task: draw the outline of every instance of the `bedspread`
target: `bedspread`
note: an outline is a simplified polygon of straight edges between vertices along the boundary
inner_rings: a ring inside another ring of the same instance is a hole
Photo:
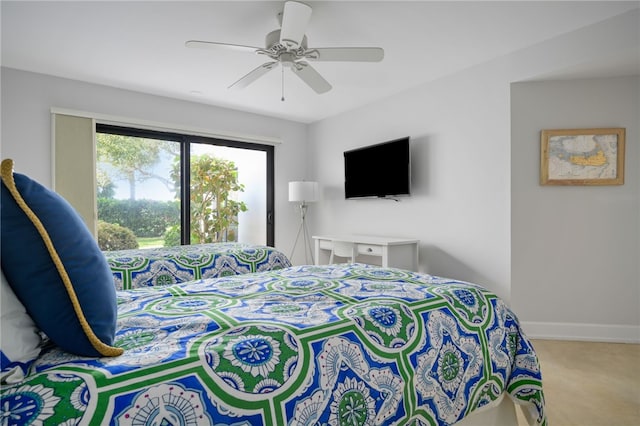
[[[115,285],[118,290],[150,286],[175,284],[203,278],[212,278],[240,274],[259,272],[291,266],[290,262],[286,255],[272,247],[239,243],[211,243],[203,244],[146,249],[103,252],[113,273]]]
[[[151,287],[119,292],[119,321],[115,344],[126,349],[121,357],[92,359],[70,355],[52,347],[35,362],[33,373],[22,383],[2,390],[2,419],[11,419],[10,424],[25,425],[37,419],[45,424],[110,424],[133,425],[155,424],[212,425],[323,425],[452,424],[507,392],[513,399],[528,406],[540,424],[546,424],[540,369],[534,349],[519,327],[517,319],[501,299],[478,285],[394,269],[357,264],[292,267],[261,273],[223,277],[163,287]]]

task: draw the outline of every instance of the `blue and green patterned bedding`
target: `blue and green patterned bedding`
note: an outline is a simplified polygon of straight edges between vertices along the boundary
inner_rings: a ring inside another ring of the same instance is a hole
[[[506,394],[527,407],[540,424],[546,424],[540,369],[534,349],[519,327],[517,319],[501,299],[477,285],[394,269],[357,264],[293,267],[267,272],[223,277],[161,287],[150,287],[118,292],[118,327],[115,344],[126,349],[121,357],[93,359],[70,355],[52,347],[39,357],[25,382],[1,390],[2,424],[227,425],[450,425]]]
[[[290,262],[286,255],[272,247],[239,243],[212,243],[208,244],[189,245],[148,249],[103,252],[113,273],[115,285],[118,290],[160,285],[170,285],[205,278],[214,278],[232,275],[266,271],[291,266]]]

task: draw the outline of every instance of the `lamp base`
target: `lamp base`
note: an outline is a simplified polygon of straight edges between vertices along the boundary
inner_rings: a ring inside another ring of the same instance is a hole
[[[305,264],[314,264],[313,252],[311,246],[311,240],[308,229],[306,223],[306,218],[307,204],[303,202],[300,205],[300,216],[301,218],[299,227],[293,247],[291,253],[289,257],[292,262],[293,260],[293,256],[301,235],[302,234],[303,243],[303,247],[305,252]],[[311,259],[311,263],[309,263],[309,256]]]

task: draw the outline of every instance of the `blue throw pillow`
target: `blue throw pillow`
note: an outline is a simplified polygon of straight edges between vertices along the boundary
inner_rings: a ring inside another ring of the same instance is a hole
[[[124,351],[112,346],[115,334],[117,314],[117,304],[113,277],[106,261],[95,240],[78,214],[61,196],[23,175],[13,172],[13,160],[3,160],[1,166],[1,257],[2,269],[11,287],[39,328],[55,343],[66,351],[83,356],[118,356]]]

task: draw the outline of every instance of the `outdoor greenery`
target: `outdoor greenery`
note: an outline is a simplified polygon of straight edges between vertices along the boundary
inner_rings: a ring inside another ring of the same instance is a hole
[[[181,241],[180,234],[180,229],[178,225],[174,225],[168,229],[164,236],[163,242],[165,247],[176,246],[180,245]]]
[[[106,251],[129,249],[135,249],[139,248],[139,245],[135,235],[131,230],[117,224],[110,223],[100,220],[98,222],[98,244],[101,250]]]
[[[102,198],[98,198],[98,217],[102,220],[107,222],[121,225],[132,230],[137,237],[155,237],[162,236],[168,228],[179,223],[180,217],[180,207],[178,201],[134,200],[125,200]]]
[[[173,156],[179,156],[179,145],[174,142],[104,133],[96,133],[98,162],[108,163],[115,169],[116,173],[127,180],[129,184],[129,199],[136,200],[136,183],[151,179],[158,180],[172,190],[173,182],[160,175],[152,172],[153,168],[160,160],[160,156],[163,151]],[[107,191],[112,184],[109,173],[102,170],[97,173],[98,187],[98,193]]]
[[[165,246],[180,245],[180,173],[178,143],[103,133],[97,133],[98,168],[97,173],[98,218],[107,223],[99,224],[105,246],[112,247],[131,246],[129,232],[137,241],[135,247],[144,239],[152,239],[140,245],[152,244],[156,245],[163,241]],[[238,172],[234,162],[205,154],[191,156],[190,166],[191,244],[237,240],[238,213],[248,210],[244,202],[234,200],[235,193],[244,192],[244,186],[238,182]],[[149,179],[157,180],[176,193],[176,201],[136,200],[136,184]],[[163,153],[175,160],[169,179],[153,173],[153,168],[158,164]],[[129,200],[115,199],[114,175],[126,179],[129,185]],[[118,227],[108,227],[109,223]]]
[[[151,248],[163,247],[164,245],[164,237],[139,237],[141,238],[137,238],[138,244],[139,242],[139,247],[140,249]]]
[[[191,211],[191,244],[206,243],[236,240],[235,230],[238,223],[238,214],[247,210],[246,204],[232,199],[232,192],[244,192],[244,186],[238,182],[237,169],[234,162],[208,155],[193,155],[191,159],[191,193],[190,197]],[[178,195],[180,190],[179,165],[176,161],[171,174]]]

